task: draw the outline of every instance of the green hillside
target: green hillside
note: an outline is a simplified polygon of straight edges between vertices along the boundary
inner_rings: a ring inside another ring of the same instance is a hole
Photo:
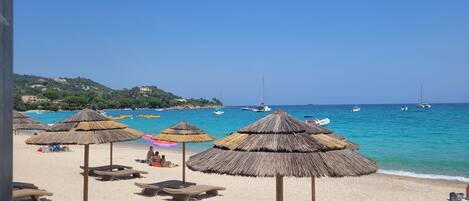
[[[148,86],[136,87],[129,89],[115,90],[89,79],[80,77],[74,78],[48,78],[30,75],[19,75],[15,74],[14,78],[15,98],[15,109],[20,111],[41,109],[44,110],[76,110],[84,108],[103,109],[143,108],[164,108],[175,107],[182,108],[205,107],[213,107],[222,106],[222,102],[215,98],[211,100],[203,99],[182,99],[181,97],[165,91],[155,86]],[[27,96],[34,96],[34,101],[22,100],[22,96],[25,100]]]

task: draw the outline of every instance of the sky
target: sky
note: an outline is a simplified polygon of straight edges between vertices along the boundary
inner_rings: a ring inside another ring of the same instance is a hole
[[[35,1],[15,0],[14,11],[14,67],[16,73],[55,77],[87,77],[115,89],[144,85],[154,85],[184,97],[219,97],[227,105],[255,105],[261,100],[262,77],[265,78],[265,101],[272,105],[313,104],[362,104],[385,103],[414,103],[419,101],[420,85],[424,84],[424,99],[432,103],[446,102],[469,102],[469,0],[440,1],[427,0],[423,1],[329,1],[221,0],[179,1],[142,0],[135,1],[121,0],[82,0],[78,1],[48,0]]]

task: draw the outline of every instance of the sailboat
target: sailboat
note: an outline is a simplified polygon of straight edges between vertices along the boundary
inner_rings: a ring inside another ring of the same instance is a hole
[[[426,109],[428,109],[432,107],[429,103],[423,101],[423,85],[421,85],[420,92],[420,102],[417,106],[417,108]]]
[[[252,110],[255,112],[270,112],[271,110],[271,108],[264,103],[265,95],[265,88],[264,77],[262,77],[262,99],[259,105]]]

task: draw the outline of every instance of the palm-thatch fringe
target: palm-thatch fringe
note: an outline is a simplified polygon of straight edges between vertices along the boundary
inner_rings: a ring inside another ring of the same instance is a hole
[[[153,139],[166,141],[177,142],[203,142],[212,141],[213,139],[213,138],[206,134],[200,135],[178,135],[162,134],[158,134],[158,136],[153,137]]]
[[[84,109],[75,115],[61,122],[64,123],[81,122],[100,121],[107,121],[110,119],[105,116],[97,112],[90,109]]]
[[[36,144],[40,145],[55,144],[78,144],[80,145],[97,144],[119,142],[139,139],[144,134],[139,131],[129,128],[124,124],[108,120],[105,116],[98,113],[92,110],[85,109],[68,119],[53,126],[44,133],[34,136],[33,136],[26,140],[26,144]]]
[[[224,149],[228,149],[233,150],[243,142],[245,142],[247,137],[250,135],[246,134],[236,133],[232,133],[223,138],[214,142],[214,146],[218,148]]]
[[[73,122],[71,123],[59,123],[52,126],[48,129],[49,132],[53,132],[68,131],[72,130],[72,129],[78,125],[78,122]]]
[[[192,156],[187,164],[190,169],[207,173],[213,173],[242,176],[263,177],[285,176],[302,177],[337,177],[366,175],[377,171],[377,164],[352,150],[347,148],[349,142],[327,130],[309,125],[282,111],[277,111],[216,142],[213,148]]]
[[[129,128],[124,129],[107,130],[85,131],[72,131],[50,132],[46,132],[29,138],[25,141],[27,145],[28,144],[44,145],[53,144],[76,144],[80,145],[93,144],[97,144],[110,143],[135,140],[139,139],[142,135],[142,132]]]
[[[44,130],[48,129],[48,126],[41,124],[38,122],[32,119],[26,115],[18,112],[14,110],[13,115],[13,130]]]
[[[112,121],[96,121],[94,122],[81,122],[76,126],[76,130],[79,131],[85,131],[102,130],[121,129],[123,129],[127,127],[126,125],[118,122]]]
[[[152,136],[153,139],[158,140],[168,141],[175,142],[204,142],[211,141],[214,139],[204,131],[192,125],[185,121],[183,121],[181,122],[161,131],[160,133],[154,136]]]
[[[333,133],[329,130],[318,126],[311,126],[305,123],[286,113],[283,115],[269,115],[243,128],[238,131],[239,133],[260,134],[284,134],[299,133],[320,134],[324,134]]]
[[[277,175],[296,177],[333,177],[356,176],[370,174],[376,172],[378,166],[373,162],[350,150],[337,150],[326,152],[298,153],[289,153],[285,152],[281,153],[271,152],[248,152],[229,150],[224,150],[212,148],[191,157],[187,163],[187,167],[192,170],[207,173],[223,174],[237,176],[260,177],[273,177]]]

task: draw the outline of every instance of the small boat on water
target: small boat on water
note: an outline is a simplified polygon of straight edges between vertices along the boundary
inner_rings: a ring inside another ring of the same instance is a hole
[[[109,118],[112,120],[120,120],[128,118],[133,118],[133,116],[131,115],[121,115],[118,117],[114,117],[110,116]]]
[[[244,107],[242,108],[241,109],[241,110],[246,111],[253,111],[253,109],[248,107]]]
[[[353,107],[351,111],[354,112],[358,112],[362,109],[357,105],[353,106]]]
[[[326,119],[321,119],[305,120],[305,123],[312,125],[315,125],[322,126],[326,125],[330,123],[330,119],[328,118],[324,118]]]
[[[424,109],[430,109],[432,107],[429,103],[425,102],[422,102],[416,106],[419,108]]]
[[[159,109],[155,109],[155,111],[163,111],[165,109],[157,108]]]
[[[263,103],[261,103],[261,104],[252,110],[255,112],[270,112],[271,110],[272,109]]]
[[[262,77],[262,98],[260,104],[256,107],[252,109],[252,111],[257,112],[270,112],[271,110],[271,108],[266,105],[264,101],[265,99],[265,90],[264,77]]]
[[[420,102],[417,106],[417,108],[426,109],[430,109],[432,106],[427,102],[423,101],[423,85],[421,85],[420,92]]]
[[[138,115],[139,118],[147,119],[160,118],[160,116],[158,115]]]
[[[401,111],[408,111],[408,107],[403,105],[402,107],[401,105]]]
[[[216,111],[215,111],[212,113],[216,115],[220,115],[224,114],[224,111],[218,110]]]

